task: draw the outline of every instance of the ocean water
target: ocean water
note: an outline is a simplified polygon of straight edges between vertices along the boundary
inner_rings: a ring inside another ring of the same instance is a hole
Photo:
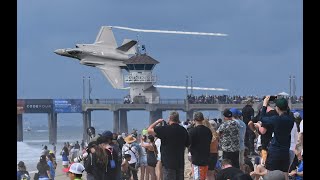
[[[36,171],[36,165],[39,160],[43,146],[46,144],[49,150],[53,150],[53,146],[49,142],[48,127],[43,126],[39,127],[31,127],[31,131],[24,131],[24,142],[17,142],[17,163],[20,161],[24,161],[26,165],[28,171]],[[61,157],[59,154],[63,146],[64,142],[74,143],[78,140],[81,144],[82,136],[82,127],[78,126],[58,126],[57,133],[56,156],[56,160],[61,163]]]

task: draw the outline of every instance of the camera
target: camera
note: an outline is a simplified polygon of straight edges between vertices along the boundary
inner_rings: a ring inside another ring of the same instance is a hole
[[[270,96],[269,101],[273,101],[278,98],[276,97],[278,96]]]
[[[75,158],[74,157],[74,162],[77,163],[81,162],[82,161],[88,156],[88,152],[86,152],[82,154]]]
[[[270,96],[269,101],[273,101],[278,98],[276,97],[278,96]],[[266,96],[264,96],[263,99],[264,100]]]
[[[165,120],[163,120],[160,125],[162,126],[166,126],[167,124]]]
[[[90,149],[88,146],[87,148],[86,148],[84,153],[75,158],[74,157],[74,162],[78,163],[82,161],[87,157],[90,152],[91,154]]]

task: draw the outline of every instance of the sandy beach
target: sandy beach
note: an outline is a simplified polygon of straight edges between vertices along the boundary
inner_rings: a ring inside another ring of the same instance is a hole
[[[62,171],[63,167],[61,161],[58,161],[57,163],[58,165],[56,171],[56,173],[55,180],[69,180],[69,176],[68,178],[65,173]],[[186,180],[193,179],[191,178],[193,177],[189,178],[189,174],[191,171],[191,164],[188,159],[187,157],[187,153],[185,153],[185,170],[184,175],[185,173],[184,179]],[[34,174],[36,172],[30,172],[31,180],[33,180]],[[88,179],[86,178],[86,174],[84,171],[82,179],[84,180]],[[138,174],[139,180],[140,178],[140,172],[139,170]],[[59,159],[60,158],[61,160],[61,157],[58,156],[57,158]]]

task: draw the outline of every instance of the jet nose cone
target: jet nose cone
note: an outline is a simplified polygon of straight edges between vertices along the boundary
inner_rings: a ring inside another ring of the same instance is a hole
[[[53,52],[59,55],[65,54],[63,53],[66,52],[62,49],[58,49]]]

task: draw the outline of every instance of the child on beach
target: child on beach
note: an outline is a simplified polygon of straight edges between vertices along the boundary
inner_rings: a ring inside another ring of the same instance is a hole
[[[130,180],[131,174],[130,172],[133,171],[137,171],[137,170],[133,168],[129,165],[129,161],[131,160],[131,155],[129,154],[124,154],[124,156],[121,166],[121,180]]]
[[[80,163],[73,163],[70,167],[68,173],[69,171],[69,176],[70,180],[81,180],[82,178],[82,173],[83,173],[85,169],[83,165]]]

